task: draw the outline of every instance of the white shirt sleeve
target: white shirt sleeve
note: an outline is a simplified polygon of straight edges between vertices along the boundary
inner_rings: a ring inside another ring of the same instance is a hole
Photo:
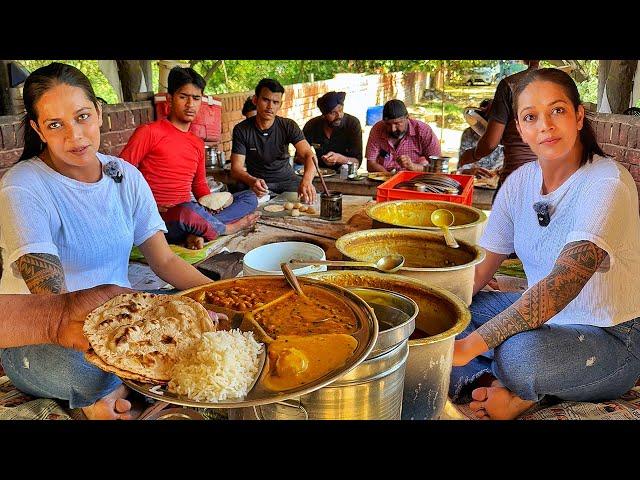
[[[573,228],[567,235],[566,239],[567,243],[586,240],[591,242],[611,255],[618,250],[625,248],[625,239],[624,230],[628,226],[625,218],[628,210],[635,207],[636,202],[632,198],[627,185],[618,178],[605,178],[594,184],[581,193],[580,198],[575,210],[575,222]]]
[[[495,253],[508,255],[514,252],[514,225],[513,220],[509,206],[511,204],[509,191],[513,181],[509,183],[510,177],[502,186],[497,194],[484,232],[478,244],[487,250]]]
[[[134,191],[135,205],[133,214],[134,224],[134,245],[139,246],[152,236],[159,231],[167,232],[166,226],[159,213],[158,208],[150,188],[143,176],[137,169],[130,169],[132,172],[126,172],[135,177],[136,182]]]
[[[50,214],[37,196],[23,188],[15,186],[8,186],[0,189],[0,226],[6,250],[7,263],[12,264],[21,257],[30,253],[45,253],[59,256],[58,249],[54,243],[50,227]]]

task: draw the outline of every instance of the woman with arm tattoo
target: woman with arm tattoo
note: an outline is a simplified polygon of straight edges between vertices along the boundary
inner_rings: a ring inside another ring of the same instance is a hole
[[[210,282],[208,278],[172,253],[164,236],[166,229],[148,185],[137,169],[121,159],[99,153],[102,112],[88,78],[75,67],[55,62],[32,72],[25,82],[23,93],[26,114],[23,127],[24,149],[20,161],[5,174],[0,185],[0,245],[2,249],[3,273],[0,282],[0,293],[53,294],[76,291],[103,284],[113,284],[128,289],[128,260],[133,245],[140,246],[154,272],[177,288],[184,289]],[[0,358],[7,375],[18,388],[32,395],[67,400],[71,408],[82,408],[88,418],[130,418],[130,403],[124,399],[128,393],[119,378],[86,363],[81,352],[53,344],[32,344],[0,350]]]
[[[638,213],[638,196],[634,180],[623,166],[606,157],[598,145],[571,77],[557,69],[538,69],[530,72],[522,78],[514,92],[514,109],[519,133],[538,157],[538,161],[523,165],[507,179],[498,194],[481,244],[488,252],[487,258],[476,270],[471,324],[455,343],[450,393],[456,403],[468,402],[478,418],[513,419],[546,396],[575,401],[597,401],[613,399],[628,391],[640,376],[640,220]],[[522,259],[529,287],[525,293],[481,292],[504,258],[514,252]]]

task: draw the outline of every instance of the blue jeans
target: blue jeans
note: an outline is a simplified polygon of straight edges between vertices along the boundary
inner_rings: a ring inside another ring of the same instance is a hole
[[[42,344],[13,348],[0,349],[0,359],[6,374],[14,385],[20,390],[34,397],[59,399],[69,401],[69,408],[78,408],[88,406],[115,390],[123,382],[113,374],[105,372],[89,363],[84,358],[82,352],[50,344]]]
[[[545,324],[536,329],[514,335],[495,348],[476,358],[465,366],[452,368],[449,394],[454,403],[469,403],[473,382],[485,374],[491,374],[507,388],[524,400],[538,401],[547,395],[570,401],[603,401],[617,398],[633,387],[640,375],[640,317],[611,327],[598,327],[586,325],[561,325]],[[463,338],[515,302],[522,294],[513,292],[478,292],[471,303],[472,322],[458,338]]]
[[[212,240],[225,233],[227,224],[234,222],[246,216],[256,210],[258,203],[256,195],[251,191],[233,193],[234,200],[231,205],[217,213],[212,213],[195,201],[185,202],[177,205],[160,214],[165,222],[168,231],[165,235],[169,244],[181,244],[189,234],[200,236],[207,241]]]

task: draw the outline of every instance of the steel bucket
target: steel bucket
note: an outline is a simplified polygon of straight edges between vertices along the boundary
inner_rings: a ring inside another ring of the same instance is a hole
[[[401,419],[406,364],[409,354],[408,339],[415,327],[415,319],[418,313],[418,305],[411,299],[397,293],[375,288],[348,288],[364,300],[374,309],[379,322],[380,330],[373,349],[367,358],[355,368],[328,385],[295,399],[257,406],[253,408],[235,409],[229,412],[229,419],[255,419],[278,420],[315,419],[334,420],[397,420]]]
[[[405,372],[402,402],[402,419],[436,419],[440,417],[446,403],[452,365],[453,346],[455,337],[468,326],[471,316],[468,308],[457,296],[441,288],[430,286],[421,281],[394,274],[387,274],[362,270],[336,270],[311,274],[310,277],[347,288],[354,287],[384,288],[401,294],[412,299],[417,303],[419,311],[415,321],[416,328],[408,343],[409,351]]]

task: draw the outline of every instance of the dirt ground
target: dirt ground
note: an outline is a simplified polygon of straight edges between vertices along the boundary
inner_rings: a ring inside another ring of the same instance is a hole
[[[439,99],[435,100],[425,100],[408,107],[409,112],[412,117],[426,122],[440,139],[443,155],[452,157],[450,168],[454,168],[457,163],[461,134],[468,126],[462,113],[467,106],[478,106],[484,98],[492,99],[495,92],[496,84],[491,85],[461,86],[445,86],[445,111],[444,122],[442,122],[442,103]],[[434,118],[437,114],[438,118]]]

